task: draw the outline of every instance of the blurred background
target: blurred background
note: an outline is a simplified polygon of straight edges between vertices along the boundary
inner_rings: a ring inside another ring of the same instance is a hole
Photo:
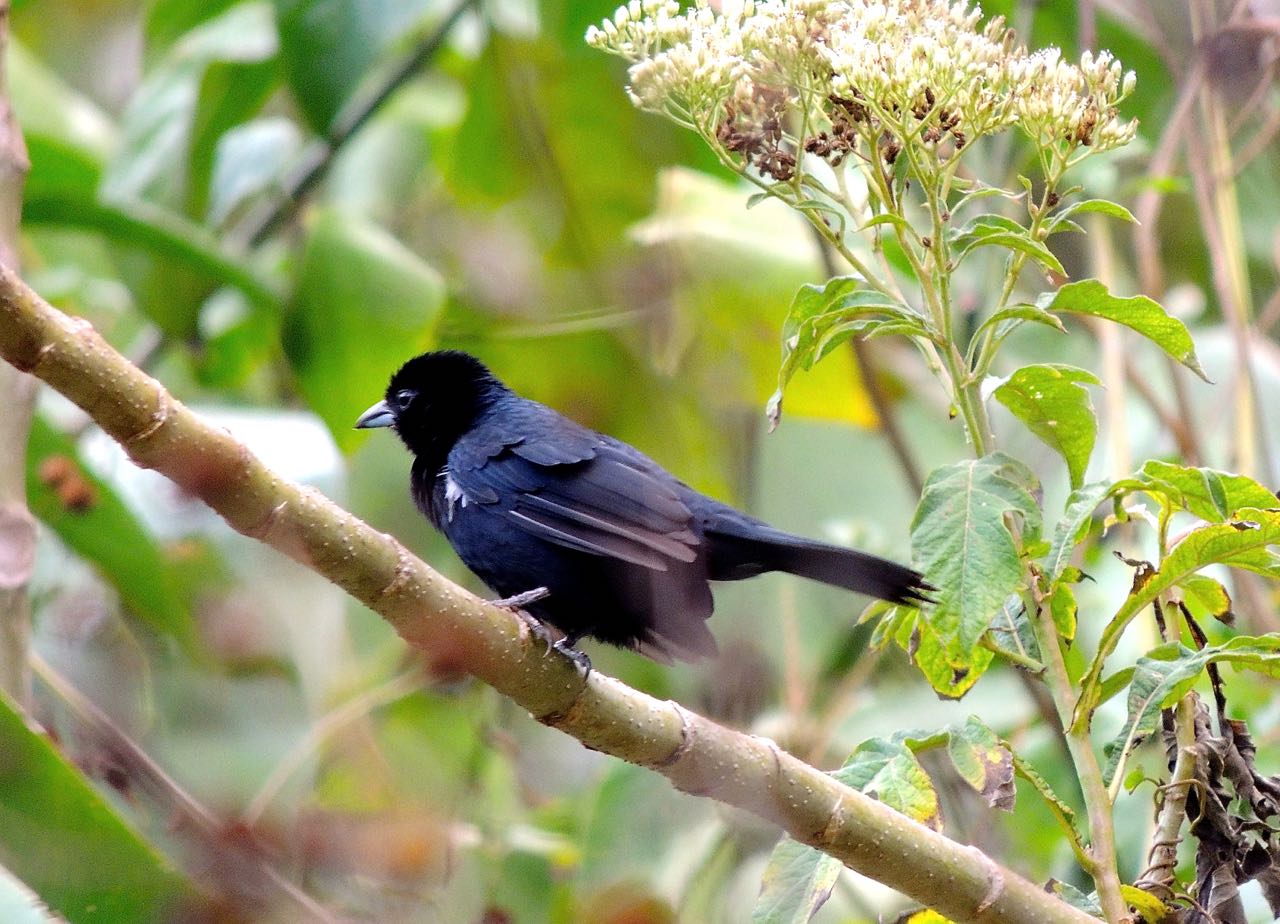
[[[763,404],[776,385],[781,321],[798,286],[827,276],[808,227],[774,202],[746,210],[748,191],[687,133],[631,107],[623,65],[583,46],[582,33],[612,6],[585,0],[153,0],[12,0],[8,86],[31,158],[19,252],[29,284],[61,309],[90,319],[112,344],[286,476],[315,486],[468,587],[484,593],[409,502],[407,454],[392,435],[350,429],[402,361],[430,346],[473,351],[519,391],[639,447],[691,484],[791,530],[905,560],[920,474],[968,455],[962,432],[912,349],[876,340],[869,371],[843,349],[791,384],[781,427],[768,435]],[[28,753],[0,726],[0,753],[22,754],[24,784],[0,793],[4,865],[70,920],[152,920],[177,901],[184,920],[362,920],[424,922],[739,922],[748,920],[776,831],[751,818],[673,791],[661,777],[589,752],[474,681],[429,673],[382,621],[309,572],[238,534],[162,478],[139,470],[74,407],[45,391],[32,436],[27,488],[41,527],[34,602],[34,715],[56,735],[58,754]],[[984,2],[1034,45],[1111,49],[1140,79],[1124,114],[1142,120],[1136,143],[1088,164],[1076,181],[1133,209],[1143,225],[1096,224],[1054,247],[1074,278],[1101,277],[1119,294],[1147,293],[1191,325],[1212,386],[1173,370],[1154,349],[1116,333],[1019,331],[1007,360],[1072,362],[1100,373],[1101,433],[1091,475],[1123,474],[1151,456],[1235,469],[1277,485],[1280,376],[1272,330],[1280,318],[1274,202],[1280,201],[1275,2]],[[899,651],[869,652],[861,598],[771,575],[717,591],[717,661],[673,668],[588,643],[596,669],[778,742],[829,769],[867,737],[980,716],[1031,759],[1069,803],[1080,795],[1038,700],[1012,669],[992,670],[962,702],[938,700]],[[1011,815],[992,813],[937,764],[946,829],[1034,876],[1085,885],[1047,810],[1026,790]],[[1086,640],[1125,596],[1132,573],[1100,550],[1078,592]],[[874,921],[905,906],[887,890],[845,872],[818,921]],[[1002,415],[1001,444],[1041,473],[1047,519],[1055,519],[1069,488],[1058,457]],[[1276,766],[1280,697],[1243,676],[1231,694],[1252,715],[1263,769]],[[1151,823],[1151,786],[1117,805],[1124,876],[1141,870]],[[1001,138],[983,156],[995,183],[1034,169],[1016,138]],[[1265,589],[1235,587],[1240,611],[1254,632],[1277,628]],[[957,300],[977,312],[993,294],[974,271]],[[1118,529],[1109,547],[1141,555],[1141,534]],[[1098,729],[1104,741],[1124,716],[1116,700]],[[897,450],[884,437],[885,407],[903,438]],[[107,718],[138,750],[104,731]]]

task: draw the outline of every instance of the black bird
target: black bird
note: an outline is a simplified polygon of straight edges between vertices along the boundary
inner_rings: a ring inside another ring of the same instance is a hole
[[[556,627],[565,637],[554,645],[589,669],[589,661],[572,647],[584,636],[636,650],[662,661],[693,660],[717,652],[705,621],[714,608],[709,581],[739,580],[770,571],[783,571],[904,605],[921,603],[930,587],[911,569],[871,555],[788,534],[691,489],[632,446],[579,425],[546,406],[519,396],[495,377],[478,359],[460,351],[426,352],[406,363],[391,379],[385,397],[357,419],[356,428],[393,427],[415,457],[410,483],[416,504],[445,535],[463,562],[486,584],[539,621]]]

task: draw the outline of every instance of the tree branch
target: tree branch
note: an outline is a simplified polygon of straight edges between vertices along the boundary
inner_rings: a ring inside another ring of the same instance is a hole
[[[541,722],[573,736],[587,746],[659,772],[681,790],[744,808],[783,827],[790,835],[960,922],[1071,924],[1097,923],[981,853],[924,827],[786,753],[769,740],[732,731],[670,702],[655,700],[595,671],[585,680],[568,658],[548,658],[523,622],[444,579],[388,535],[376,531],[317,492],[286,481],[268,469],[229,433],[202,420],[109,346],[87,322],[62,315],[25,286],[13,271],[0,267],[0,356],[18,368],[35,374],[84,409],[141,466],[157,470],[211,506],[237,530],[270,545],[316,571],[383,616],[410,645],[422,650],[435,665],[465,669],[520,704]]]

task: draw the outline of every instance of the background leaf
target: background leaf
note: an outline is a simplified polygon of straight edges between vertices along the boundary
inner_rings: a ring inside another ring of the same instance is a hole
[[[199,903],[198,892],[128,826],[73,766],[63,760],[45,737],[32,729],[4,696],[0,699],[0,819],[0,862],[31,887],[50,908],[74,924],[96,921],[171,921]]]
[[[815,849],[784,836],[772,852],[762,878],[761,892],[752,915],[752,924],[807,924],[828,899],[843,868],[839,861]]]
[[[301,390],[313,410],[325,421],[339,447],[350,452],[361,439],[352,427],[360,412],[382,397],[392,373],[407,359],[424,350],[434,339],[434,324],[444,301],[444,283],[436,271],[380,229],[332,210],[314,216],[303,253],[297,284],[285,322],[284,345]]]

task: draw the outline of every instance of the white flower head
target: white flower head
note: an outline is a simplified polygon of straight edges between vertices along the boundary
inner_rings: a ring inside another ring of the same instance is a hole
[[[1065,61],[1056,47],[1029,54],[998,17],[984,23],[978,5],[952,0],[722,0],[717,11],[702,0],[683,10],[672,0],[631,0],[610,19],[587,30],[587,43],[631,61],[629,95],[639,107],[674,117],[775,179],[790,179],[804,151],[836,164],[856,148],[877,148],[890,161],[904,144],[922,143],[937,156],[953,156],[975,139],[1016,125],[1038,144],[1067,152],[1083,146],[1102,151],[1130,141],[1137,123],[1120,121],[1116,107],[1133,89],[1135,78],[1108,52],[1083,55],[1078,65]]]

